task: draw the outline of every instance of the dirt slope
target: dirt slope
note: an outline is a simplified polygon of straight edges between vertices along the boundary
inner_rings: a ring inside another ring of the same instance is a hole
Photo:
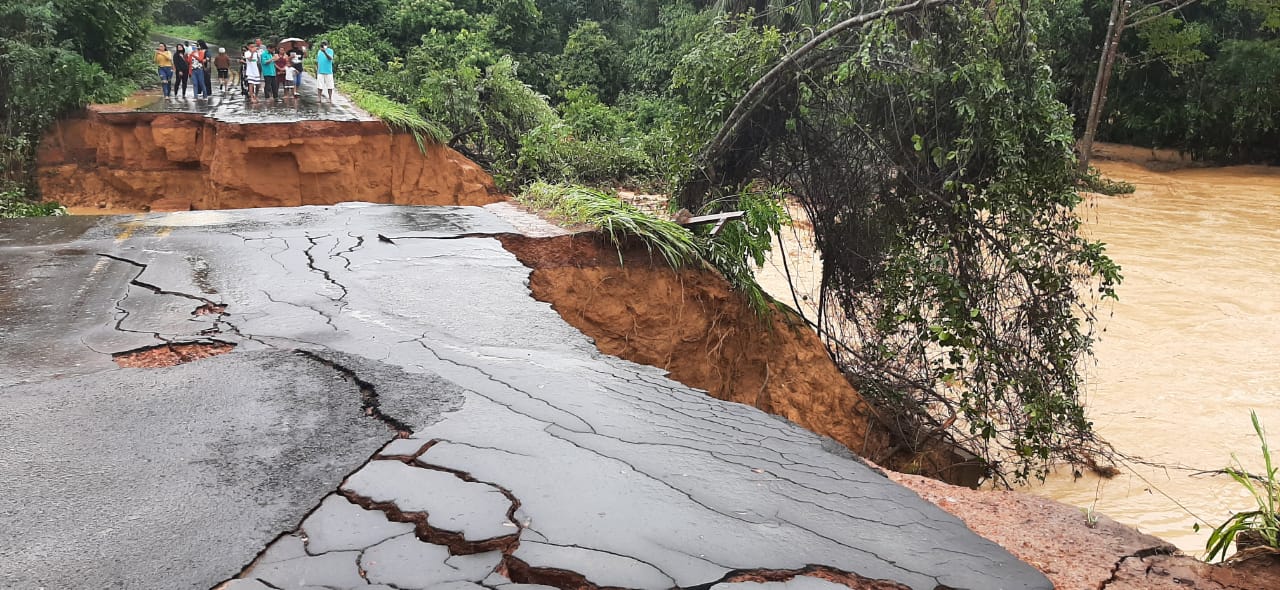
[[[43,138],[38,159],[38,178],[44,198],[70,206],[166,211],[312,205],[352,201],[414,205],[482,205],[502,200],[488,174],[471,161],[444,146],[430,146],[425,156],[410,135],[392,134],[382,122],[310,121],[281,124],[234,124],[207,119],[198,114],[115,113],[93,106],[78,117],[59,121]]]
[[[591,233],[571,236],[539,239],[505,236],[502,243],[533,271],[529,284],[535,298],[550,303],[568,323],[593,338],[601,352],[665,369],[679,382],[708,391],[715,398],[752,405],[839,441],[858,454],[873,456],[889,447],[886,431],[879,425],[872,409],[831,361],[814,332],[781,310],[762,320],[717,273],[700,268],[675,271],[649,258],[644,249],[626,251],[624,266],[616,250]]]

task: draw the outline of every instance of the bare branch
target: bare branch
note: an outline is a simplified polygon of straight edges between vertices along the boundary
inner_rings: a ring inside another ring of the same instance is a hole
[[[1171,7],[1151,16],[1143,18],[1128,25],[1130,27],[1139,27],[1147,23],[1165,16],[1186,7],[1199,1],[1200,0],[1182,0],[1181,2]],[[1177,0],[1160,0],[1162,1],[1147,5],[1148,7],[1171,4]]]

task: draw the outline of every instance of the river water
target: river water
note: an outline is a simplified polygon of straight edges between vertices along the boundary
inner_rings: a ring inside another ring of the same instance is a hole
[[[1280,433],[1280,169],[1257,167],[1206,168],[1156,172],[1129,162],[1103,161],[1097,164],[1107,176],[1135,183],[1137,193],[1121,197],[1089,196],[1081,210],[1087,234],[1108,244],[1108,252],[1124,269],[1119,301],[1102,309],[1095,363],[1087,369],[1087,405],[1099,433],[1123,453],[1149,461],[1195,469],[1221,469],[1235,452],[1249,469],[1260,471],[1260,453],[1248,412],[1257,409],[1263,424]],[[1147,467],[1132,463],[1121,466],[1122,474],[1106,481],[1090,475],[1074,481],[1068,469],[1025,491],[1094,510],[1172,542],[1190,554],[1202,553],[1208,530],[1192,531],[1197,518],[1216,525],[1233,512],[1252,508],[1248,494],[1227,477],[1192,476],[1188,469]],[[815,293],[821,263],[813,257],[804,222],[783,239],[790,267],[802,296]],[[779,256],[775,255],[760,273],[761,282],[776,298],[792,303]],[[1269,439],[1280,448],[1280,434]]]

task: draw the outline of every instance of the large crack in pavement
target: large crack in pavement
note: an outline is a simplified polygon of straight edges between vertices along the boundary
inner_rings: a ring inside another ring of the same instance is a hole
[[[383,423],[400,438],[407,438],[412,434],[411,426],[383,412],[380,407],[378,393],[376,387],[368,381],[362,379],[354,370],[311,350],[295,350],[297,354],[321,364],[332,369],[357,386],[361,396],[363,414]]]
[[[767,582],[809,588],[1044,588],[1043,578],[961,524],[811,433],[749,407],[718,400],[669,380],[663,371],[605,356],[547,305],[533,300],[528,289],[529,270],[495,239],[511,229],[484,211],[461,208],[434,210],[364,206],[306,209],[305,215],[244,211],[224,214],[218,231],[176,227],[150,263],[114,253],[101,256],[137,268],[129,284],[143,301],[115,302],[131,330],[154,328],[162,346],[221,339],[242,345],[233,353],[155,372],[156,379],[253,362],[274,363],[290,373],[272,373],[230,392],[217,380],[193,385],[252,402],[237,412],[260,421],[255,404],[276,403],[277,382],[305,376],[309,387],[285,392],[289,402],[256,429],[268,436],[297,438],[298,455],[253,454],[250,439],[218,478],[280,515],[267,530],[257,526],[241,557],[211,576],[222,588],[240,590],[301,587],[410,589],[457,583],[455,590],[537,584],[558,588],[726,590],[736,584]],[[323,421],[352,421],[360,443],[344,446],[341,462],[311,454],[310,446],[328,444]],[[275,472],[282,464],[296,470],[318,466],[325,476],[296,481],[308,493],[281,507],[263,492],[300,476]],[[210,331],[178,336],[159,326],[193,320]],[[184,264],[207,297],[165,284],[186,281]],[[182,411],[160,417],[203,422],[201,411]],[[327,407],[322,421],[304,414],[311,404]],[[192,306],[141,297],[142,289]],[[241,464],[262,466],[266,473],[241,470]]]

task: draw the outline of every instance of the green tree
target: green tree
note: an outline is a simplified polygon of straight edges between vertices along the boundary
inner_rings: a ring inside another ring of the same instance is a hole
[[[1039,3],[986,5],[903,3],[891,11],[833,13],[816,37],[797,32],[771,42],[782,33],[768,27],[705,35],[706,44],[690,52],[677,80],[699,107],[693,116],[713,119],[695,178],[714,180],[686,185],[700,187],[686,206],[738,207],[734,197],[747,182],[763,179],[798,198],[809,214],[823,261],[820,316],[812,319],[840,364],[858,379],[863,393],[899,418],[899,439],[905,449],[942,437],[974,450],[997,477],[1020,481],[1043,473],[1054,460],[1084,461],[1099,448],[1083,409],[1080,367],[1092,350],[1093,301],[1076,287],[1084,282],[1104,297],[1113,296],[1119,270],[1099,245],[1080,237],[1069,122],[1035,38],[1047,19]],[[740,46],[764,48],[751,61],[735,62],[723,58],[725,38]],[[781,56],[767,47],[798,47]]]
[[[557,60],[556,82],[561,89],[585,88],[601,97],[607,103],[613,103],[626,84],[623,68],[623,55],[618,45],[606,35],[599,23],[592,21],[581,21],[568,37],[563,52]]]
[[[137,52],[146,50],[146,36],[156,7],[153,2],[112,0],[25,2],[5,0],[0,1],[0,215],[47,212],[51,209],[24,204],[38,199],[33,163],[40,136],[56,118],[91,101],[121,100],[133,87],[133,81],[145,72],[146,62]]]

